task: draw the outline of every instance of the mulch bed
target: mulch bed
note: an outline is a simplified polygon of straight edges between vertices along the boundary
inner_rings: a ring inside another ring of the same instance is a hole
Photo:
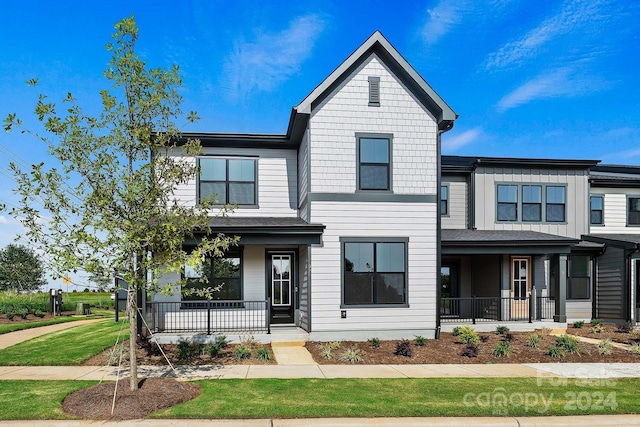
[[[423,346],[417,346],[412,339],[410,347],[413,353],[411,357],[393,355],[398,341],[382,341],[377,349],[366,342],[355,342],[345,341],[341,343],[340,349],[333,351],[331,359],[326,359],[320,354],[320,342],[309,342],[306,346],[316,362],[320,364],[343,364],[348,363],[339,359],[345,349],[352,348],[360,350],[364,364],[475,364],[498,363],[534,363],[557,362],[627,362],[640,363],[640,356],[624,350],[613,348],[610,355],[603,355],[598,352],[595,345],[580,342],[580,354],[567,354],[562,358],[554,358],[546,354],[546,350],[555,342],[556,336],[544,336],[538,348],[532,348],[527,345],[529,340],[530,332],[512,332],[511,350],[508,357],[497,357],[493,355],[493,349],[505,336],[493,333],[481,333],[481,337],[486,337],[487,342],[481,342],[478,346],[479,352],[477,357],[468,357],[459,355],[465,346],[458,338],[450,333],[442,333],[439,340],[430,340]]]
[[[193,399],[199,396],[202,390],[197,384],[179,381],[167,378],[147,378],[139,381],[139,389],[131,392],[129,378],[123,378],[117,383],[116,401],[113,413],[111,412],[115,387],[114,382],[106,382],[87,388],[79,390],[67,396],[62,403],[62,408],[66,413],[86,419],[117,420],[136,419],[143,418],[155,411],[173,406]]]
[[[178,346],[171,344],[162,344],[162,348],[172,365],[188,365],[192,366],[211,365],[267,365],[276,364],[270,344],[264,344],[271,356],[271,360],[262,360],[255,357],[255,350],[250,359],[238,359],[234,358],[233,353],[238,344],[230,344],[224,348],[219,356],[213,357],[206,355],[198,354],[191,358],[185,360],[178,358]],[[92,366],[102,366],[109,365],[114,366],[118,364],[120,353],[114,351],[113,347],[83,362],[83,365]],[[166,359],[160,354],[149,354],[145,349],[139,348],[136,352],[137,361],[139,365],[168,366]],[[129,361],[129,342],[128,340],[123,343],[124,349],[122,360],[123,365],[128,365]]]
[[[618,331],[618,325],[606,324],[602,326],[602,331],[598,333],[592,330],[593,325],[589,324],[585,324],[580,328],[576,328],[569,324],[567,331],[568,334],[600,340],[609,339],[612,341],[627,344],[640,343],[639,339],[640,335],[633,335],[630,333]],[[637,337],[636,340],[632,338]]]
[[[29,314],[26,319],[16,315],[12,320],[8,319],[5,315],[0,316],[0,324],[17,324],[32,323],[49,320],[56,318],[68,316],[75,315],[75,311],[70,311],[66,312],[62,312],[61,316],[55,316],[55,317],[48,313],[41,318],[36,316],[32,314]]]

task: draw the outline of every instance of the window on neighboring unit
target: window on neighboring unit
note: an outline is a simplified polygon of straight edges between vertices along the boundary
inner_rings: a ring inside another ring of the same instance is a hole
[[[542,219],[542,187],[537,185],[522,185],[522,221],[531,222],[540,222]]]
[[[375,77],[372,76],[368,77],[369,87],[369,106],[380,106],[380,77]]]
[[[590,196],[590,224],[595,225],[603,225],[604,223],[603,209],[604,205],[604,196]]]
[[[566,218],[565,192],[566,188],[563,186],[546,186],[546,222],[564,222]]]
[[[343,305],[347,306],[370,305],[395,305],[406,304],[406,252],[407,246],[405,242],[377,242],[345,241],[342,247],[344,262],[343,269]]]
[[[203,290],[207,289],[211,300],[242,300],[242,294],[241,271],[242,263],[241,252],[229,252],[220,257],[212,257],[208,258],[201,264],[194,266],[185,266],[184,275],[187,280],[185,288],[188,291],[183,294],[183,300],[206,300],[207,296]]]
[[[391,180],[391,145],[390,138],[370,137],[358,137],[358,190],[376,190],[391,191],[391,186],[390,182]]]
[[[628,197],[628,225],[640,225],[640,197]]]
[[[591,270],[590,257],[581,255],[572,255],[570,261],[570,276],[568,281],[567,294],[567,299],[590,299],[591,282]]]
[[[497,221],[517,221],[518,216],[517,213],[518,198],[517,194],[518,187],[515,185],[497,185]]]
[[[449,215],[449,188],[446,184],[441,186],[440,197],[440,214],[443,215]]]
[[[217,202],[221,204],[257,205],[256,165],[257,161],[254,159],[237,159],[215,158],[199,158],[200,171],[199,184],[199,194],[198,201],[214,195]]]

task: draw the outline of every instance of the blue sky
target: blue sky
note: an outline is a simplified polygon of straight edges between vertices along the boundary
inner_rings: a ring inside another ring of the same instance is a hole
[[[63,1],[3,0],[0,6],[3,24],[0,28],[0,118],[14,112],[35,126],[31,113],[39,91],[58,101],[70,90],[89,112],[99,112],[98,92],[108,84],[101,76],[109,57],[103,46],[109,41],[115,21],[134,13],[140,29],[139,54],[152,66],[180,65],[184,80],[184,111],[196,110],[203,120],[185,129],[218,132],[285,133],[291,108],[298,103],[373,32],[379,29],[460,116],[453,130],[443,136],[443,152],[449,154],[498,156],[599,159],[607,163],[640,164],[640,7],[627,0],[548,1],[502,0],[454,0],[395,2],[375,1],[316,1],[294,2],[262,1]],[[0,202],[16,203],[7,169],[8,161],[17,159],[28,164],[47,160],[45,147],[26,135],[0,133]],[[5,213],[0,213],[0,248],[10,242],[20,227]],[[38,89],[28,88],[23,82],[34,77],[40,78]]]

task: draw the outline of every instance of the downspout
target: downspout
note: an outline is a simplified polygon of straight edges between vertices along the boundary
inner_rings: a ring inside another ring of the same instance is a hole
[[[476,174],[475,164],[472,170],[469,181],[469,189],[468,202],[469,210],[468,214],[469,222],[469,229],[474,230],[476,229],[475,222],[475,194],[476,178],[475,174]]]
[[[625,296],[627,300],[627,306],[626,321],[631,323],[632,319],[631,314],[634,308],[634,302],[631,297],[632,285],[632,276],[631,272],[632,262],[632,256],[640,251],[640,244],[636,244],[636,248],[629,250],[625,250],[626,254],[625,261],[626,265],[625,272],[626,277],[625,280],[626,289],[625,287]]]

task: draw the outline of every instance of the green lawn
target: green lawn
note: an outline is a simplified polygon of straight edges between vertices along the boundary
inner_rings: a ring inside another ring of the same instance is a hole
[[[199,398],[153,414],[154,418],[289,418],[312,417],[404,417],[437,416],[483,416],[502,415],[515,416],[638,413],[637,395],[640,390],[640,379],[624,379],[584,386],[571,379],[564,386],[545,381],[539,386],[536,378],[505,379],[501,378],[432,378],[427,379],[303,379],[205,380],[196,382],[203,387],[203,393]],[[508,399],[505,406],[500,405],[502,395]]]
[[[12,332],[25,329],[29,329],[44,326],[81,320],[85,320],[87,318],[73,317],[58,317],[54,319],[40,321],[36,321],[28,323],[4,324],[0,325],[0,334]]]
[[[203,387],[203,393],[198,399],[152,414],[153,418],[266,418],[457,416],[516,416],[638,413],[637,394],[640,389],[640,379],[624,379],[604,381],[589,385],[577,384],[575,380],[570,380],[564,385],[545,381],[540,386],[535,378],[506,379],[500,378],[445,378],[441,379],[307,379],[205,380],[196,382]],[[88,381],[0,381],[0,420],[25,419],[65,419],[60,404],[66,394],[96,383]],[[500,406],[500,396],[506,396],[507,406]],[[542,397],[550,404],[546,407]]]
[[[114,302],[110,298],[112,294],[110,293],[84,292],[63,292],[63,301],[65,304],[65,306],[70,305],[75,309],[77,303],[80,302],[85,303],[89,303],[93,307],[114,307]]]
[[[127,339],[129,335],[128,322],[123,321],[116,323],[110,319],[100,322],[77,326],[57,332],[41,336],[7,348],[0,351],[0,366],[14,366],[18,365],[29,366],[76,365],[109,347],[115,344],[120,333],[120,341]]]

